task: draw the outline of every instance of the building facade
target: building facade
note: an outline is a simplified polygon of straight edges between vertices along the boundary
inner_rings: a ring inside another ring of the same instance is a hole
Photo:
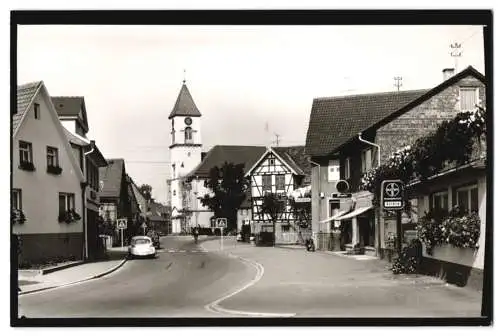
[[[302,229],[298,224],[295,217],[295,212],[292,203],[294,191],[300,188],[307,186],[310,181],[308,173],[309,163],[304,154],[304,146],[297,146],[293,147],[284,147],[268,148],[262,156],[246,174],[251,180],[251,201],[252,207],[251,232],[273,232],[274,229],[276,243],[295,243],[299,241],[299,233],[302,234]],[[277,215],[275,229],[270,215],[261,209],[265,194],[272,194],[277,196],[282,202],[282,210]],[[301,162],[303,169],[299,166]]]
[[[431,89],[316,99],[313,103],[307,141],[308,152],[313,156],[312,188],[313,206],[313,231],[317,234],[333,231],[337,226],[342,228],[347,249],[362,245],[368,253],[383,255],[391,236],[396,234],[396,219],[374,209],[372,202],[373,196],[369,192],[360,190],[362,176],[371,169],[387,162],[390,155],[396,151],[413,144],[417,139],[435,130],[439,124],[452,118],[465,109],[485,103],[484,77],[474,69],[470,67],[455,75],[452,69],[444,69],[443,74],[443,82]],[[402,217],[403,225],[410,229],[414,228],[421,202],[416,198],[411,200],[413,211],[411,215]],[[332,197],[341,195],[335,188],[339,180],[345,180],[349,185],[349,193],[340,197]]]
[[[12,164],[12,208],[23,211],[24,223],[14,223],[13,233],[19,236],[21,246],[20,262],[41,262],[55,258],[83,260],[84,256],[84,228],[83,221],[85,180],[80,163],[76,160],[49,94],[43,82],[37,82],[18,86],[17,91],[17,111],[13,111]]]
[[[80,164],[81,169],[86,178],[83,219],[85,239],[85,258],[92,260],[96,259],[103,254],[102,247],[100,243],[99,232],[99,227],[100,223],[99,212],[100,202],[98,193],[99,189],[99,168],[107,165],[106,161],[96,144],[95,141],[87,139],[87,133],[89,130],[86,108],[84,97],[51,97],[52,102],[58,114],[60,120],[65,129],[66,135],[69,141],[75,157]]]

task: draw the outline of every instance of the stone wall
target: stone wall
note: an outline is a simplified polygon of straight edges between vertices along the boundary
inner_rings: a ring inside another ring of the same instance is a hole
[[[459,81],[454,85],[449,87],[385,125],[379,128],[374,141],[381,146],[381,159],[382,163],[386,162],[391,153],[408,145],[412,145],[417,139],[437,129],[438,125],[444,121],[454,118],[460,110],[460,102],[459,93],[460,87],[468,87],[472,86],[479,87],[479,105],[486,106],[485,85],[474,77],[468,77]]]

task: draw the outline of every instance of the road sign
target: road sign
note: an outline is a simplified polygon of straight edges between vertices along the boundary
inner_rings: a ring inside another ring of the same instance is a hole
[[[225,218],[216,218],[216,227],[222,228],[226,228],[227,226],[227,219]]]
[[[385,210],[399,210],[403,209],[404,205],[403,194],[403,182],[400,180],[384,180],[381,185],[381,196],[382,208]]]
[[[143,223],[141,226],[141,228],[146,228],[147,227],[146,223]]]
[[[117,219],[117,228],[120,229],[127,229],[127,219],[125,218],[121,218],[123,219]]]

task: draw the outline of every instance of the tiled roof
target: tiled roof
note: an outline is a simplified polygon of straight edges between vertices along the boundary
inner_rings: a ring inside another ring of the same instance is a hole
[[[406,105],[424,94],[427,90],[414,90],[412,91],[405,91],[365,94],[314,99],[311,111],[306,141],[306,154],[313,156],[322,156],[327,155],[334,151],[341,145],[348,141],[362,131],[384,118],[390,115]]]
[[[13,132],[15,132],[19,125],[22,118],[27,111],[29,106],[38,90],[43,85],[43,81],[39,81],[37,82],[33,82],[24,84],[17,87],[17,110],[15,114],[13,114],[13,122],[12,126],[13,128]]]
[[[69,131],[65,128],[63,126],[64,130],[64,131],[69,142],[80,146],[87,146],[91,145],[91,142],[88,140],[76,134],[74,134]]]
[[[107,159],[108,166],[99,168],[99,176],[101,181],[103,181],[103,185],[102,189],[99,193],[100,197],[119,197],[122,179],[122,173],[125,164],[123,159]]]
[[[192,97],[185,83],[183,83],[176,102],[172,111],[169,116],[169,120],[170,119],[176,116],[185,116],[198,117],[202,115],[196,106]]]
[[[216,166],[220,167],[226,162],[236,164],[244,164],[245,174],[266,151],[266,147],[262,146],[234,146],[216,145],[207,154],[204,159],[189,175],[204,178],[208,177],[210,169]]]
[[[85,106],[84,97],[80,96],[54,96],[50,98],[57,112],[59,117],[78,117],[81,110],[83,115],[82,118],[83,126],[88,129],[85,110]]]
[[[307,185],[310,184],[311,170],[311,165],[308,160],[309,158],[305,151],[305,146],[291,146],[289,147],[273,147],[272,149],[281,157],[285,160],[287,164],[291,166],[294,169],[300,174],[305,176],[303,184]]]
[[[78,116],[80,112],[84,98],[80,96],[52,96],[51,99],[57,112],[59,116]]]

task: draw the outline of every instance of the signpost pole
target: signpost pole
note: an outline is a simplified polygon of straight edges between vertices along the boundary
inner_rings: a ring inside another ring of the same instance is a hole
[[[120,229],[121,233],[121,247],[123,247],[124,246],[123,241],[123,228]]]
[[[223,229],[221,226],[220,230],[221,234],[221,252],[223,249]]]
[[[396,212],[397,238],[397,243],[396,241],[397,247],[397,251],[398,255],[401,253],[402,249],[402,217],[401,210],[397,210]]]

